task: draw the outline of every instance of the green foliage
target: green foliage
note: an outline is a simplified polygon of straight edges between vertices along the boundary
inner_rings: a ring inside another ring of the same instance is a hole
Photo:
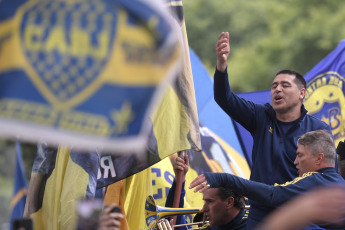
[[[230,82],[234,91],[243,92],[269,89],[273,78],[277,71],[284,68],[291,68],[304,75],[335,48],[341,40],[345,38],[345,32],[343,24],[345,20],[345,5],[333,0],[288,0],[284,1],[272,0],[263,1],[247,0],[218,0],[214,1],[204,0],[184,0],[184,10],[189,44],[199,56],[212,76],[216,62],[215,45],[218,35],[223,31],[229,31],[230,38],[231,53],[229,57],[229,65]]]

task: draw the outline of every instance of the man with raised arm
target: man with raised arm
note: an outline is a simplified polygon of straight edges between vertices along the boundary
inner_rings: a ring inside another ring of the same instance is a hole
[[[214,76],[214,94],[215,100],[222,109],[233,119],[239,123],[250,132],[253,137],[252,166],[250,180],[260,182],[270,185],[291,180],[298,175],[297,171],[293,164],[295,156],[297,139],[307,132],[315,130],[325,129],[331,134],[330,127],[324,122],[308,114],[303,104],[303,99],[306,92],[306,81],[300,74],[292,70],[282,70],[277,73],[272,83],[271,90],[271,104],[268,103],[264,105],[251,102],[237,96],[230,89],[227,70],[227,60],[230,53],[229,34],[223,31],[219,36],[216,46],[217,58],[217,64]],[[251,206],[246,228],[252,230],[260,220],[261,220],[269,213],[270,209],[266,204],[258,203],[252,200],[249,200]]]

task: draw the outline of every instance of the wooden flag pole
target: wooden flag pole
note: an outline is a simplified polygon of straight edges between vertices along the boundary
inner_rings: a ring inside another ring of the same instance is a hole
[[[179,203],[182,190],[182,185],[184,181],[184,173],[183,171],[179,171],[175,176],[176,186],[174,197],[173,206],[173,208],[179,208]],[[187,152],[185,150],[183,151],[178,152],[178,157],[183,158],[186,156]],[[176,222],[177,216],[173,216],[172,219],[172,226],[174,226]]]

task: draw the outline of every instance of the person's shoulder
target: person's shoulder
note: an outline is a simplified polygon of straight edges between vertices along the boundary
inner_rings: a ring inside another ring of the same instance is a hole
[[[320,127],[324,129],[328,129],[329,127],[329,125],[325,122],[314,116],[310,114],[306,114],[306,119],[310,120],[313,124]],[[319,127],[318,129],[320,129]]]

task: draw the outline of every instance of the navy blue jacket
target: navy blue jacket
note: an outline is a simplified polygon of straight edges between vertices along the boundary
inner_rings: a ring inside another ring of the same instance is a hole
[[[317,172],[311,172],[303,174],[303,176],[295,178],[294,180],[280,184],[269,185],[262,183],[244,179],[231,174],[221,173],[205,173],[206,178],[211,187],[227,187],[244,196],[260,204],[263,204],[271,209],[269,211],[273,211],[276,207],[281,205],[292,198],[304,192],[320,186],[334,184],[341,184],[345,185],[345,180],[336,172],[335,168],[330,167],[321,169]],[[262,219],[258,219],[260,222]]]
[[[301,117],[292,123],[292,127],[284,133],[276,117],[275,111],[269,103],[264,104],[266,105],[257,104],[239,97],[231,91],[229,84],[227,71],[223,72],[216,70],[214,77],[214,97],[219,106],[233,119],[239,123],[250,132],[253,137],[252,166],[250,180],[260,182],[270,185],[276,183],[280,184],[294,179],[298,174],[293,162],[295,161],[297,146],[297,139],[307,132],[315,130],[326,129],[331,134],[330,127],[324,122],[312,116],[307,114],[307,111],[302,104],[301,111]],[[260,219],[267,215],[269,208],[264,205],[249,200],[251,207],[247,225],[254,228],[251,224],[251,218]]]
[[[243,209],[242,209],[233,220],[228,223],[224,225],[218,226],[213,226],[209,225],[205,230],[245,230],[246,228],[247,210]]]

